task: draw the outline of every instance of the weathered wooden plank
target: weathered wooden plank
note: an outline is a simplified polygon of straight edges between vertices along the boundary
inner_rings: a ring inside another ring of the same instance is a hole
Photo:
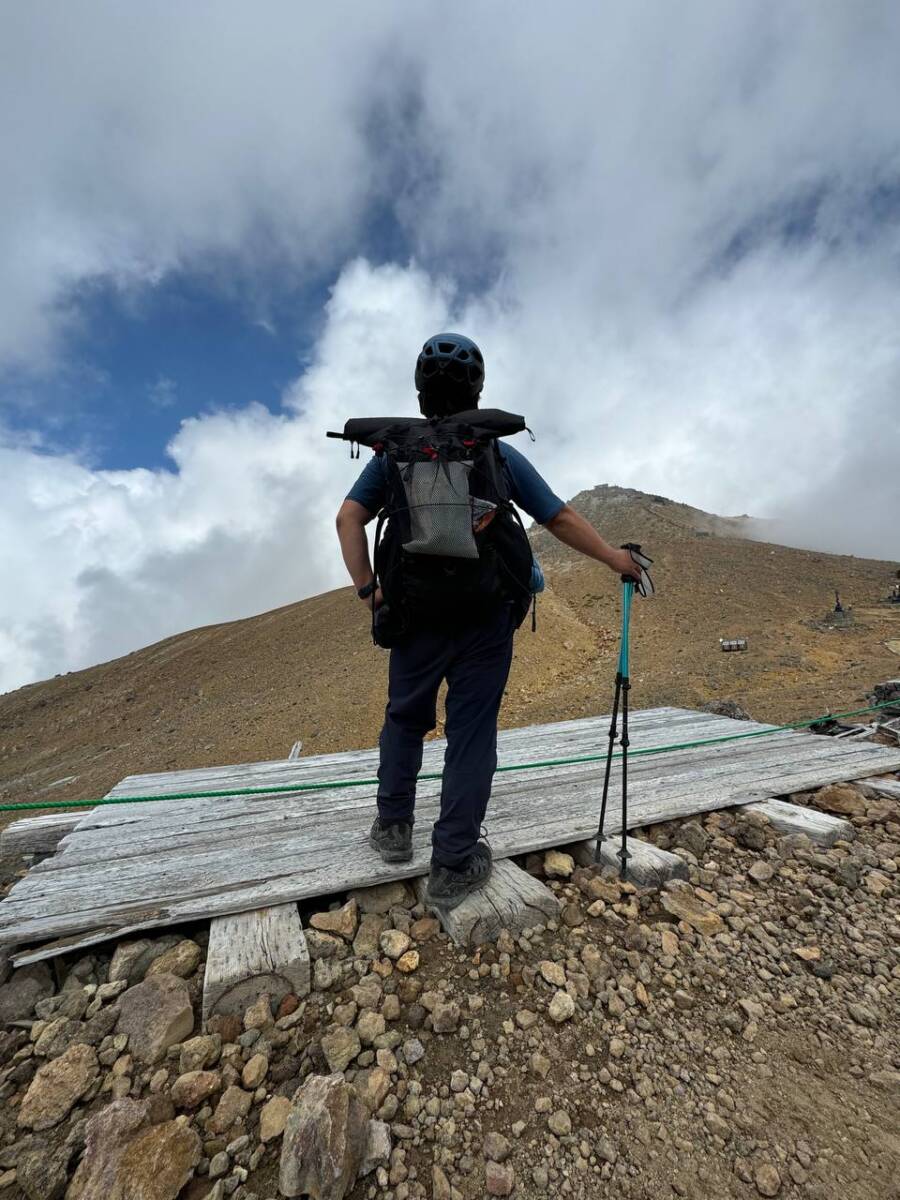
[[[635,807],[630,826],[661,820],[724,805],[731,794],[738,795],[732,803],[768,798],[775,791],[789,791],[869,770],[866,762],[855,761],[860,749],[828,739],[823,757],[822,739],[795,734],[787,764],[784,743],[775,750],[751,752],[745,742],[730,761],[724,745],[707,749],[705,764],[696,759],[689,775],[676,775],[668,763],[677,755],[651,756],[637,760],[631,774]],[[243,840],[257,852],[268,846],[296,853],[296,836],[311,853],[337,839],[356,838],[365,823],[358,812],[360,797],[367,816],[374,802],[370,790],[350,787],[351,801],[347,807],[331,793],[297,797],[261,798],[253,805],[248,798],[237,798],[228,808],[228,841],[236,848]],[[549,785],[546,771],[497,776],[490,811],[490,825],[520,822],[533,812],[542,819],[547,808],[572,807],[578,816],[590,814],[591,797],[596,795],[599,770],[594,764],[554,769]],[[222,854],[223,801],[202,801],[205,811],[183,819],[154,822],[145,806],[138,806],[141,825],[130,830],[123,852],[139,874],[152,873],[154,865],[140,861],[141,856],[161,857],[164,853],[192,862],[195,854]],[[17,895],[42,886],[41,874],[65,870],[122,852],[121,832],[79,830],[77,838],[67,840],[65,853],[43,863],[20,886]],[[422,784],[418,810],[420,825],[437,813],[437,782]],[[617,782],[614,777],[609,816],[614,823],[618,804]],[[757,784],[756,795],[740,795],[745,784]],[[318,816],[329,818],[327,828],[316,822]],[[715,803],[706,803],[707,790]],[[827,763],[824,775],[818,768]]]
[[[401,868],[384,866],[366,843],[374,796],[371,787],[349,787],[342,791],[200,800],[170,805],[124,804],[91,813],[64,842],[60,854],[29,873],[0,905],[0,944],[17,945],[63,937],[72,950],[122,933],[258,907],[424,873],[429,867],[428,825],[438,810],[438,781],[420,783],[414,860]],[[755,801],[827,783],[900,768],[900,752],[889,748],[840,742],[798,733],[780,733],[772,738],[751,739],[632,759],[629,826]],[[595,831],[603,766],[592,762],[547,770],[497,774],[489,817],[496,858],[590,837]],[[688,711],[681,729],[747,730],[747,724],[706,716],[695,726]],[[568,745],[602,749],[595,738],[604,719],[579,720],[578,738]],[[555,755],[551,746],[532,744],[514,752],[540,762]],[[329,774],[310,759],[273,767],[315,771],[308,779]],[[609,833],[618,833],[618,797],[615,785],[610,798]],[[60,951],[46,947],[20,953],[15,961],[35,960]],[[692,740],[665,733],[665,715],[658,741]],[[171,788],[169,776],[155,776],[158,789]]]
[[[510,852],[519,852],[518,847],[525,838],[530,838],[530,830],[535,826],[538,843],[542,841],[542,832],[549,837],[559,831],[561,841],[569,841],[574,828],[587,834],[593,830],[594,817],[583,805],[585,786],[589,795],[592,784],[581,781],[570,793],[554,799],[553,809],[559,819],[550,824],[540,811],[536,811],[532,822],[524,819],[520,794],[519,802],[508,816],[516,822],[516,829],[500,829],[504,838],[512,837]],[[137,865],[149,886],[149,891],[135,895],[135,899],[156,901],[161,898],[154,886],[169,876],[177,887],[176,896],[183,892],[184,871],[192,878],[200,870],[205,892],[215,885],[215,878],[202,870],[216,867],[217,862],[224,870],[226,881],[236,868],[232,857],[222,849],[221,829],[216,844],[206,849],[205,856],[192,855],[182,861],[177,855],[160,863]],[[269,840],[260,845],[254,843],[233,847],[237,856],[254,852],[260,859],[262,850],[270,848],[275,852],[280,847],[284,855],[266,855],[259,869],[269,881],[278,873],[279,858],[295,859],[301,851],[328,850],[328,833],[299,833],[296,841],[280,834],[275,837],[275,845]],[[643,824],[681,814],[681,809],[673,809],[664,791],[657,797],[648,787],[642,796],[639,808],[632,805],[635,824]],[[0,909],[1,914],[30,893],[33,898],[41,897],[46,908],[50,906],[53,891],[42,872],[34,871],[14,889],[15,893]],[[74,911],[76,898],[71,890],[70,879],[60,880],[59,901],[62,907]],[[708,804],[698,804],[696,798],[692,806],[693,811],[722,806],[724,793],[718,789]],[[756,791],[742,799],[767,799],[772,790],[764,779]],[[89,886],[103,894],[107,889],[105,879],[92,877]],[[613,803],[609,827],[612,832],[617,828],[617,809]],[[121,872],[136,866],[125,859],[119,865],[118,879],[122,878]],[[810,778],[805,772],[797,783],[797,788]],[[363,829],[354,840],[363,843]],[[355,854],[357,846],[350,846],[349,851]],[[432,797],[434,812],[437,801]],[[491,818],[494,829],[495,815]]]
[[[268,993],[276,1006],[289,992],[303,997],[310,991],[310,957],[296,904],[284,904],[215,918],[211,924],[202,1002],[203,1022],[215,1013],[243,1015],[246,1009],[263,993]]]
[[[302,814],[308,821],[326,813],[332,825],[345,818],[354,826],[355,819],[349,809],[371,808],[371,790],[366,787],[349,787],[336,791],[292,793],[264,796],[201,799],[153,810],[141,804],[116,806],[90,814],[78,828],[78,848],[83,852],[106,839],[113,849],[120,844],[126,826],[129,853],[138,853],[145,842],[148,854],[166,851],[165,838],[186,848],[196,834],[200,842],[205,834],[218,844],[221,839],[223,805],[227,803],[230,836],[239,836],[242,829],[254,824],[275,828],[275,823],[295,820]],[[635,758],[630,768],[635,785],[663,776],[668,787],[693,786],[702,777],[703,783],[712,783],[711,771],[717,770],[736,780],[741,769],[749,763],[756,774],[771,767],[780,775],[785,756],[796,762],[802,757],[820,763],[824,756],[835,757],[837,779],[867,772],[867,762],[847,757],[848,749],[854,756],[863,748],[838,745],[831,739],[820,739],[804,734],[778,735],[776,746],[760,740],[721,744],[698,751],[678,752]],[[548,793],[548,775],[554,790],[576,786],[580,778],[593,779],[600,768],[595,762],[554,768],[551,775],[548,771],[499,773],[495,781],[493,814],[504,793],[514,787],[523,792],[537,788],[543,796]],[[435,795],[439,787],[432,780],[420,783],[420,796]],[[68,857],[45,864],[48,870],[68,863]],[[68,855],[72,843],[63,846]]]
[[[507,859],[494,862],[491,877],[484,887],[473,893],[454,909],[446,910],[436,906],[430,906],[444,929],[458,946],[467,947],[495,940],[503,928],[515,935],[557,916],[559,912],[559,901],[545,885]],[[413,884],[419,901],[424,902],[428,877],[418,877]]]
[[[184,878],[202,879],[206,891],[233,878],[237,859],[248,854],[248,864],[256,860],[264,877],[271,879],[285,863],[294,874],[297,856],[305,851],[308,858],[321,852],[326,861],[304,865],[304,872],[334,869],[335,865],[328,851],[335,849],[331,830],[320,827],[310,832],[295,828],[293,835],[281,830],[223,848],[220,828],[216,841],[188,854],[171,853],[158,862],[123,857],[117,865],[117,884],[139,882],[142,889],[132,893],[136,901],[160,901],[159,885],[166,879],[173,879],[179,896],[184,890]],[[595,825],[589,802],[596,792],[596,781],[580,779],[558,796],[542,788],[539,799],[552,802],[553,818],[545,817],[545,803],[525,806],[522,792],[504,806],[498,801],[492,809],[491,822],[508,853],[524,852],[521,843],[536,831],[538,843],[558,829],[564,841],[571,840],[571,832],[588,834]],[[694,783],[687,807],[683,803],[684,797],[669,792],[669,780],[655,786],[648,784],[634,799],[631,809],[633,824],[643,824],[731,803],[768,798],[772,791],[769,778],[757,778],[755,792],[736,797],[726,788],[711,788],[708,801]],[[51,871],[49,862],[29,873],[0,908],[0,916],[9,915],[21,900],[42,898],[45,915],[52,910],[55,890],[61,907],[73,914],[78,896],[72,891],[72,871],[64,870],[67,856],[62,856]],[[365,829],[357,825],[341,831],[346,844],[340,847],[340,854],[355,856],[365,843]],[[95,874],[80,880],[88,895],[108,892],[108,880]],[[806,770],[791,782],[790,791],[810,784],[810,773]],[[423,817],[437,812],[437,799],[433,795],[420,809]],[[618,815],[614,796],[608,829],[617,831]],[[97,866],[106,861],[103,857],[91,859]],[[63,876],[56,884],[51,875]]]
[[[7,856],[23,855],[36,853],[51,854],[56,850],[62,838],[72,831],[83,817],[85,812],[79,811],[55,813],[22,819],[12,823],[0,832],[0,854]]]
[[[677,855],[661,849],[649,842],[630,836],[627,840],[627,880],[638,886],[658,888],[671,879],[686,879],[690,876],[687,863]],[[620,865],[621,836],[605,836],[601,851],[601,867],[613,868],[618,875]],[[582,866],[595,866],[596,838],[563,848]]]
[[[168,791],[189,791],[196,785],[213,790],[259,786],[275,786],[324,778],[353,778],[378,768],[378,748],[335,753],[294,760],[270,760],[254,763],[129,776],[113,788],[109,796],[123,796]],[[498,735],[498,761],[501,766],[514,758],[534,761],[560,751],[578,750],[605,752],[609,717],[601,716],[560,723],[503,730]],[[635,710],[631,717],[631,733],[650,746],[650,734],[661,734],[659,740],[689,740],[695,736],[715,736],[733,731],[735,722],[727,718],[677,709]],[[439,769],[446,745],[445,739],[431,739],[424,746],[423,770]],[[741,722],[740,731],[777,728],[750,722]]]
[[[852,840],[855,836],[854,826],[849,822],[811,808],[797,804],[773,799],[747,805],[748,810],[758,812],[766,817],[772,826],[781,833],[804,833],[812,842],[829,847],[839,840]]]
[[[864,793],[900,800],[900,781],[894,779],[873,777],[858,779],[857,784]]]

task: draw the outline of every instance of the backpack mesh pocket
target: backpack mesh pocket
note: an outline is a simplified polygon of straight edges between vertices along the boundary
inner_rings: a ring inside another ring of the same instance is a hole
[[[401,472],[409,513],[410,539],[404,543],[404,549],[410,553],[470,559],[479,557],[472,529],[472,509],[469,491],[469,474],[473,463],[461,461],[410,462],[403,466]]]

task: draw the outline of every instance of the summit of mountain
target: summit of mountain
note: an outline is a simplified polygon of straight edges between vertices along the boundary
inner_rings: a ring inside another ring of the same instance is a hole
[[[590,521],[609,540],[617,544],[624,541],[635,540],[634,532],[637,527],[647,543],[676,536],[749,538],[764,540],[768,522],[748,516],[722,517],[662,496],[616,485],[602,484],[577,493],[568,503]],[[541,547],[558,545],[550,535],[536,531],[535,538]]]

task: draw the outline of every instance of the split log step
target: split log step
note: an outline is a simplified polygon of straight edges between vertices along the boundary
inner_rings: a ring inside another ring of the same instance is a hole
[[[871,795],[873,793],[878,796],[900,800],[900,780],[874,777],[857,780],[856,784],[864,794]]]
[[[749,804],[744,811],[761,813],[778,832],[789,834],[804,834],[814,843],[829,847],[839,840],[852,840],[855,836],[854,826],[847,821],[812,808],[775,799]]]
[[[7,857],[54,853],[63,837],[72,831],[85,814],[83,810],[71,812],[55,813],[17,820],[0,832],[0,855]]]
[[[514,935],[559,916],[559,900],[544,884],[505,858],[494,862],[491,878],[485,886],[470,895],[454,909],[446,910],[431,906],[443,928],[458,946],[467,947],[495,940],[503,928]],[[423,903],[428,876],[416,878],[413,882],[417,897]]]
[[[303,997],[310,991],[310,959],[297,905],[292,903],[218,917],[212,921],[204,983],[202,1013],[204,1022],[215,1013],[243,1016],[246,1009],[263,993],[268,993],[276,1005],[290,992]]]
[[[651,843],[635,837],[628,837],[627,842],[627,880],[637,886],[659,888],[670,879],[687,879],[689,875],[687,863],[677,855],[661,849]],[[601,852],[601,867],[614,869],[618,875],[620,867],[619,853],[621,848],[621,839],[617,836],[605,836]],[[596,839],[573,844],[565,848],[580,866],[595,866]]]

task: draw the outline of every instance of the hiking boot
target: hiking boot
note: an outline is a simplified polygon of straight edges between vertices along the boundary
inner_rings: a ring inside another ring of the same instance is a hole
[[[407,822],[384,822],[377,816],[372,825],[369,837],[369,844],[380,853],[383,863],[400,863],[409,861],[413,858],[412,839],[412,824]]]
[[[446,910],[455,908],[467,896],[485,885],[490,877],[492,868],[492,857],[489,845],[479,842],[465,866],[459,869],[454,869],[432,862],[425,897],[425,903]]]

